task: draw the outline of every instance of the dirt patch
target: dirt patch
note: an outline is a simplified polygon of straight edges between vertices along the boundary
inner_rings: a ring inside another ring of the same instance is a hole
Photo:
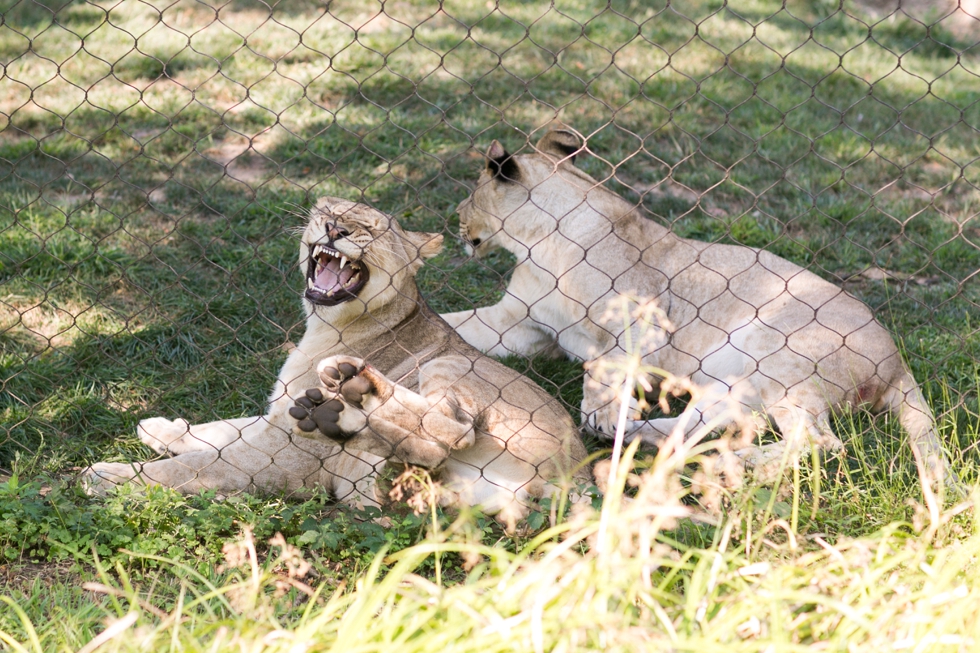
[[[934,212],[944,221],[959,225],[963,225],[976,217],[976,203],[980,193],[971,183],[962,178],[941,185],[936,184],[931,187],[925,187],[903,179],[896,180],[873,192],[872,197],[876,207],[882,210],[894,212],[892,205],[901,202],[906,203],[901,212],[905,220],[924,211]]]
[[[940,275],[922,276],[888,270],[874,265],[859,272],[839,277],[841,284],[890,281],[925,286],[932,286],[940,283],[944,280]]]
[[[132,132],[131,136],[142,145],[146,145],[151,141],[169,129],[169,127],[159,127],[155,128],[147,128],[137,129]]]
[[[79,336],[89,337],[94,333],[104,333],[114,322],[118,329],[135,330],[158,318],[157,310],[147,306],[145,297],[138,288],[121,281],[117,281],[104,287],[101,297],[91,304],[78,301],[15,295],[0,298],[0,332],[24,336],[39,350],[72,346]]]
[[[37,582],[48,588],[52,588],[56,586],[81,585],[82,577],[74,568],[74,563],[67,561],[62,562],[39,563],[31,562],[18,562],[6,564],[0,564],[0,591],[6,595],[16,590],[30,595]]]
[[[252,138],[238,137],[231,138],[201,153],[208,159],[224,167],[226,176],[247,185],[253,189],[263,184],[275,175],[271,162],[264,154],[278,142],[277,134],[270,129],[259,133]]]
[[[708,195],[708,191],[700,193],[670,178],[666,178],[653,183],[636,183],[630,184],[635,191],[645,197],[654,201],[666,198],[676,199],[700,207],[702,211],[713,217],[723,218],[731,213],[720,206]]]
[[[928,202],[932,202],[940,191],[936,191],[932,192],[903,180],[895,180],[873,193],[873,198],[890,201],[896,201],[908,199],[918,200]]]
[[[9,297],[0,302],[0,331],[16,330],[26,334],[42,348],[67,346],[71,344],[77,336],[82,335],[77,323],[78,318],[85,312],[93,308],[70,302],[56,306],[49,301],[35,304],[25,298]]]
[[[881,18],[901,12],[909,17],[926,25],[940,24],[959,38],[975,40],[980,28],[980,0],[856,0],[854,4],[872,15]]]
[[[385,13],[381,12],[369,18],[362,24],[356,28],[358,34],[373,34],[390,32],[392,30],[393,22],[391,18]],[[402,27],[400,24],[398,27]]]
[[[672,198],[695,204],[703,197],[695,191],[671,179],[667,178],[651,184],[633,184],[634,189],[652,199]]]
[[[249,196],[254,196],[255,190],[271,181],[278,173],[275,163],[265,155],[280,142],[282,127],[271,127],[251,137],[239,135],[233,135],[200,153],[203,158],[222,167],[226,178],[241,185]],[[147,193],[150,206],[156,208],[165,204],[168,198],[166,181]]]

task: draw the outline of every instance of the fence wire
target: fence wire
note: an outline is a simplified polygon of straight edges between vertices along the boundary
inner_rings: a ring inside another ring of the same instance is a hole
[[[475,190],[497,139],[510,154],[527,154],[552,125],[564,124],[585,138],[574,165],[636,208],[643,218],[699,242],[758,247],[801,266],[860,299],[893,336],[938,421],[940,435],[951,450],[969,450],[977,421],[980,159],[980,3],[952,2],[491,1],[277,2],[4,0],[0,6],[0,345],[0,468],[62,471],[102,461],[179,461],[148,450],[136,435],[139,420],[154,417],[198,423],[265,415],[270,387],[307,326],[300,297],[334,258],[297,269],[298,232],[320,196],[361,201],[394,217],[404,229],[445,235],[444,248],[417,275],[422,295],[439,314],[508,302],[510,274],[530,256],[485,247],[484,258],[470,259],[455,208]],[[466,469],[492,485],[540,494],[541,465],[578,446],[557,415],[544,416],[519,380],[497,382],[498,395],[549,427],[553,455],[530,456],[516,440],[497,446],[533,471],[487,470],[493,455]],[[561,358],[512,356],[504,361],[539,383],[578,419],[583,400],[582,363]],[[250,487],[296,490],[282,444],[266,446],[264,463],[223,456],[226,439],[205,442],[210,466],[230,466],[224,477],[245,477]],[[337,451],[315,449],[319,469],[301,480],[329,485],[341,496],[377,473],[382,455],[378,443],[354,453],[349,467],[321,463]],[[337,230],[351,232],[349,208],[324,210],[318,243],[343,252]],[[832,428],[881,439],[889,427],[857,413]],[[461,397],[449,408],[456,440],[441,442],[445,454],[469,436],[454,429],[474,420]],[[696,371],[720,381],[703,363],[715,351],[692,349]],[[614,280],[625,268],[609,260],[588,264]],[[181,484],[195,490],[200,468],[188,463]],[[598,310],[571,292],[572,310]],[[425,333],[441,332],[436,317],[425,314]],[[886,462],[903,447],[893,442],[877,459]],[[546,182],[530,182],[513,179],[531,195]],[[395,440],[388,458],[411,459]],[[338,266],[328,281],[347,284]],[[860,350],[883,379],[875,356]],[[730,327],[723,343],[739,348]],[[834,350],[849,349],[847,330]],[[456,343],[441,353],[467,353]]]

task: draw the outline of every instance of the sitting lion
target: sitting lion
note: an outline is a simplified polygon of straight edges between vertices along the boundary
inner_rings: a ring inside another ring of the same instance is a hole
[[[174,457],[138,464],[100,463],[87,470],[90,487],[97,491],[113,484],[130,481],[168,486],[189,494],[210,488],[225,494],[247,491],[290,492],[319,485],[330,490],[337,498],[356,505],[378,505],[384,502],[375,479],[392,462],[427,467],[440,482],[443,502],[478,505],[511,525],[527,513],[528,499],[550,496],[558,484],[585,473],[579,466],[586,453],[571,419],[557,401],[528,379],[466,345],[420,298],[414,278],[423,261],[441,251],[442,235],[403,231],[393,218],[364,205],[335,198],[319,199],[299,245],[299,261],[306,278],[307,332],[284,364],[270,396],[268,414],[190,426],[186,420],[146,419],[137,427],[141,440],[156,451]]]
[[[635,410],[626,434],[657,444],[678,425],[687,434],[721,415],[734,397],[760,430],[770,417],[784,438],[775,444],[744,449],[738,453],[760,476],[770,478],[788,456],[800,456],[812,444],[835,450],[843,446],[829,425],[831,413],[847,405],[864,405],[896,414],[909,435],[917,461],[931,469],[935,480],[943,474],[945,458],[931,412],[891,337],[864,304],[812,273],[771,253],[749,247],[706,243],[678,237],[664,227],[640,215],[634,206],[573,165],[576,153],[584,148],[580,138],[569,130],[548,131],[531,153],[512,156],[495,140],[474,193],[459,205],[461,235],[478,257],[498,247],[511,251],[519,260],[503,298],[497,305],[442,315],[468,343],[492,355],[532,355],[558,347],[573,358],[586,361],[625,356],[623,326],[612,328],[602,320],[612,299],[622,294],[654,298],[674,328],[657,350],[645,353],[644,362],[678,376],[686,376],[707,390],[695,408],[700,419],[684,420],[675,417],[641,420]],[[608,400],[600,379],[587,379],[582,409],[583,422],[606,438],[614,435],[618,406]]]

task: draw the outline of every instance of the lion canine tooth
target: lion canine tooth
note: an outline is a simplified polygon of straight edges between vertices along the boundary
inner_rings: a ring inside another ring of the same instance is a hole
[[[308,288],[310,289],[314,289],[315,284],[312,278],[308,278]]]
[[[317,258],[323,250],[322,246],[318,244],[314,247],[313,254],[313,258]]]
[[[340,269],[342,269],[347,265],[348,261],[347,257],[343,255],[342,254],[341,259]]]
[[[359,272],[354,274],[348,282],[345,287],[351,287],[357,283],[360,275]]]

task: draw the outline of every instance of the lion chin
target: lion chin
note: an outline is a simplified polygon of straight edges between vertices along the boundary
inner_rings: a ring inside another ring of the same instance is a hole
[[[192,494],[209,488],[223,495],[245,492],[305,494],[316,488],[327,489],[339,500],[357,506],[382,506],[390,501],[376,480],[391,465],[424,467],[436,481],[440,503],[478,505],[512,529],[537,501],[589,479],[581,463],[587,456],[571,418],[558,402],[529,380],[468,346],[421,299],[414,279],[423,262],[441,251],[442,235],[404,231],[393,218],[368,206],[336,198],[321,198],[314,207],[299,246],[299,269],[305,272],[306,332],[281,369],[264,415],[198,424],[160,417],[142,420],[138,428],[138,438],[162,457],[146,463],[98,463],[84,472],[88,489],[95,494],[121,483],[159,484]]]
[[[647,365],[690,380],[705,390],[702,398],[690,407],[695,418],[640,419],[636,404],[626,435],[657,445],[677,429],[687,436],[709,424],[754,423],[756,431],[775,424],[783,438],[775,444],[739,450],[740,460],[759,477],[768,481],[812,446],[833,450],[843,446],[831,427],[830,416],[849,406],[860,405],[893,413],[908,433],[920,468],[933,483],[955,484],[931,411],[891,337],[864,304],[813,273],[768,252],[740,246],[706,243],[678,237],[574,165],[576,156],[585,150],[584,140],[571,129],[548,131],[529,154],[512,155],[496,140],[490,147],[475,192],[459,205],[461,236],[478,256],[500,247],[511,251],[519,260],[503,298],[497,305],[442,315],[470,345],[495,356],[530,355],[556,348],[575,359],[609,364],[589,365],[581,411],[583,423],[602,437],[614,434],[618,407],[609,401],[609,382],[594,370],[623,368],[616,361],[631,356],[620,343],[639,342],[646,334],[603,321],[614,300],[625,294],[656,300],[675,330],[663,333],[657,347],[643,356]],[[653,388],[658,379],[642,379],[643,387]]]

